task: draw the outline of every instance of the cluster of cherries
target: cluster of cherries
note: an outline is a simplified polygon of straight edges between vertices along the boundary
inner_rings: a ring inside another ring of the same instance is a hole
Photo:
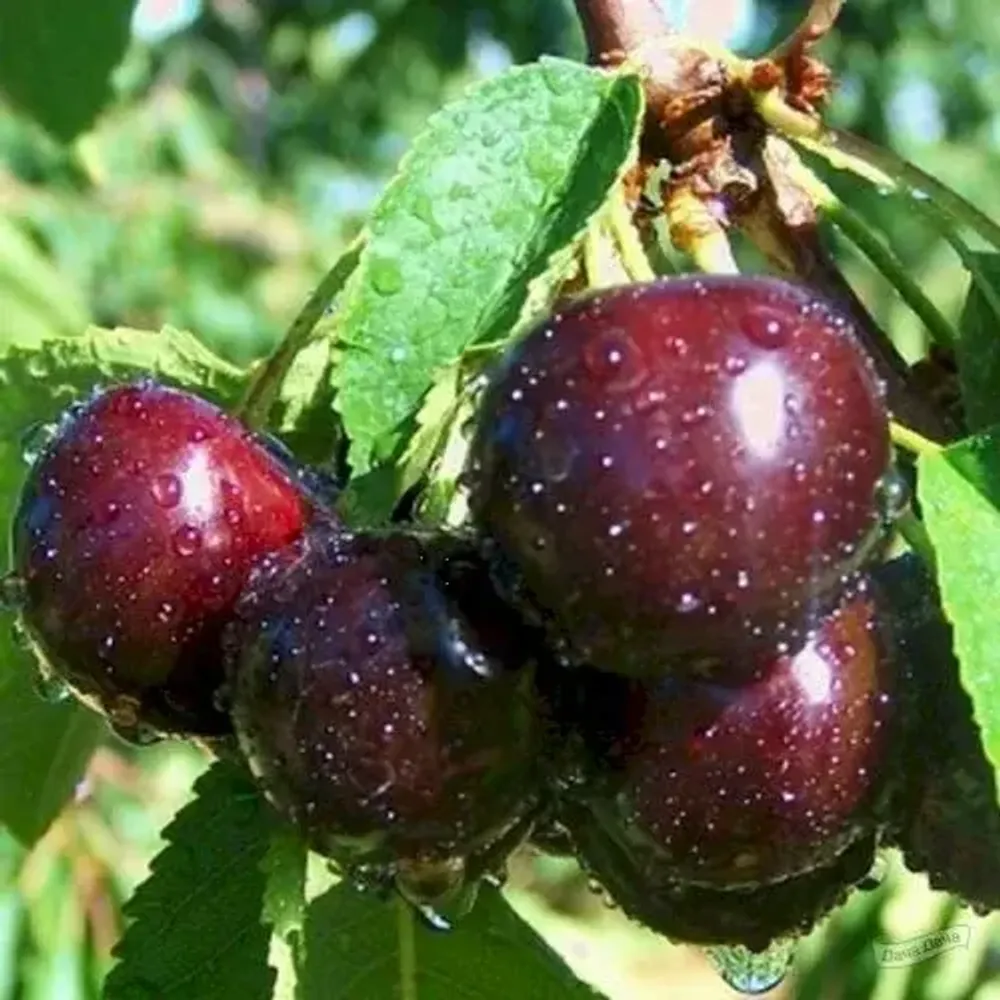
[[[43,664],[123,732],[194,736],[225,750],[230,733],[274,806],[358,881],[394,886],[419,906],[444,908],[502,866],[523,841],[574,853],[627,913],[676,940],[764,949],[772,939],[807,928],[867,874],[878,843],[901,843],[913,862],[986,907],[1000,905],[1000,880],[987,856],[1000,842],[1000,825],[974,728],[956,731],[937,721],[945,704],[968,717],[930,580],[913,564],[902,574],[881,565],[896,489],[882,389],[847,320],[807,288],[764,277],[671,279],[604,291],[546,319],[513,347],[483,393],[467,473],[471,523],[455,532],[399,523],[381,530],[351,531],[336,514],[334,490],[277,446],[201,398],[148,381],[105,389],[69,411],[32,469],[13,523],[14,570],[24,581],[22,619]],[[975,836],[953,832],[971,783],[981,790]],[[906,753],[914,732],[937,745],[937,756]],[[931,687],[932,711],[913,692]],[[919,656],[934,660],[915,682]]]

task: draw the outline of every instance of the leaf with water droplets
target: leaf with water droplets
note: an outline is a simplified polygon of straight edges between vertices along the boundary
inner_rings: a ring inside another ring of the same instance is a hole
[[[104,1000],[189,1000],[271,1000],[275,976],[268,964],[269,929],[262,920],[266,878],[262,865],[279,825],[274,813],[260,796],[249,774],[240,765],[221,759],[195,785],[196,798],[177,815],[164,834],[167,846],[152,863],[151,874],[124,907],[130,925],[114,953],[120,962],[109,975],[105,987]]]
[[[535,280],[544,275],[554,256],[581,235],[634,155],[637,130],[642,116],[641,88],[635,76],[606,73],[563,60],[546,59],[490,79],[432,117],[372,213],[369,243],[343,295],[336,333],[344,354],[332,374],[338,408],[352,441],[351,464],[357,475],[394,456],[406,436],[407,424],[441,368],[455,361],[468,346],[504,337],[516,323]]]
[[[131,330],[91,328],[74,337],[54,336],[0,344],[0,508],[9,518],[27,471],[23,453],[26,432],[33,427],[32,438],[43,431],[66,407],[98,384],[153,374],[221,401],[233,401],[243,389],[243,373],[215,356],[190,334],[168,329],[158,333]],[[46,703],[33,690],[37,669],[33,656],[12,637],[12,614],[0,614],[0,730],[4,735],[0,756],[0,821],[28,844],[42,835],[74,790],[105,727],[95,715],[73,701]]]
[[[1000,769],[1000,671],[996,669],[997,631],[996,607],[1000,601],[1000,427],[961,442],[940,454],[921,456],[918,468],[918,494],[927,529],[934,544],[940,590],[945,611],[953,626],[955,649],[959,661],[962,684],[972,699],[984,746],[995,770]]]
[[[415,930],[416,995],[425,1000],[595,1000],[594,992],[575,978],[567,966],[515,912],[498,890],[484,886],[473,909],[449,932],[433,931],[418,925]],[[342,882],[309,904],[306,922],[307,959],[301,986],[301,1000],[363,1000],[397,996],[400,973],[400,951],[397,931],[398,904],[383,902]]]

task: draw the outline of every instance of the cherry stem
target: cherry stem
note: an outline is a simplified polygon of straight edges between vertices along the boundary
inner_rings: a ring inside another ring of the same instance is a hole
[[[247,426],[257,428],[265,426],[276,396],[298,354],[308,345],[324,313],[356,268],[366,240],[365,234],[355,238],[316,287],[272,353],[255,372],[245,395],[236,412]]]
[[[1000,249],[1000,226],[954,190],[892,151],[872,144],[849,132],[820,126],[813,121],[812,134],[804,133],[795,128],[785,127],[781,130],[804,148],[824,158],[835,168],[852,172],[880,188],[909,194],[919,205],[933,200],[952,222],[969,228],[995,248]],[[774,122],[775,127],[781,127],[780,123]]]
[[[415,920],[412,906],[401,896],[396,897],[397,912],[397,934],[399,950],[399,966],[400,1000],[418,1000],[418,995],[416,975],[417,970],[416,949]]]
[[[936,455],[941,453],[944,449],[942,445],[927,438],[903,424],[896,421],[890,421],[890,437],[895,446],[918,456]]]
[[[926,526],[909,506],[895,519],[894,527],[912,551],[918,555],[936,575],[937,561],[934,545]]]
[[[656,276],[647,256],[638,232],[632,220],[632,215],[627,204],[623,187],[619,183],[613,192],[608,210],[607,226],[618,250],[622,264],[632,280],[639,282],[653,280]]]
[[[860,249],[873,265],[893,286],[903,300],[924,324],[935,342],[945,348],[953,348],[959,337],[951,324],[923,291],[891,247],[885,243],[859,214],[851,209],[824,184],[809,171],[804,172],[810,176],[809,190],[817,206],[836,228]]]

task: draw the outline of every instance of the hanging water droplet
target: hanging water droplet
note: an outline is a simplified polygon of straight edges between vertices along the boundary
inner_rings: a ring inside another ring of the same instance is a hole
[[[68,684],[61,678],[47,670],[40,669],[36,674],[33,684],[33,688],[37,696],[42,700],[50,704],[60,704],[71,697],[72,692]]]
[[[722,979],[733,989],[747,995],[756,995],[768,992],[776,987],[783,981],[793,958],[796,945],[795,938],[782,938],[771,943],[765,951],[755,952],[741,945],[728,945],[705,948],[706,956]]]
[[[141,747],[149,746],[164,740],[165,738],[159,731],[147,724],[139,722],[133,725],[120,725],[112,724],[111,728],[117,737],[130,744]]]
[[[24,462],[31,465],[36,463],[46,448],[56,436],[58,425],[44,422],[36,422],[27,428],[20,440],[21,455]]]
[[[876,890],[881,886],[884,881],[888,871],[888,863],[883,855],[876,855],[869,871],[856,886],[862,891],[868,892]]]
[[[896,469],[892,469],[881,477],[876,485],[875,500],[877,509],[882,520],[887,527],[892,525],[909,506],[911,495],[909,484],[904,475]]]
[[[0,610],[9,611],[19,610],[23,606],[26,596],[26,583],[24,579],[15,573],[11,572],[0,578]]]

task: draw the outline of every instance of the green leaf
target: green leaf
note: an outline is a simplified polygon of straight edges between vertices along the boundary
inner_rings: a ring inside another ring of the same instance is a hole
[[[69,140],[88,127],[110,96],[110,74],[125,54],[135,0],[34,0],[30,3],[0,3],[0,87],[24,110],[61,140]]]
[[[592,1000],[596,995],[581,983],[535,932],[518,917],[498,891],[484,886],[475,907],[449,934],[415,928],[416,993],[421,1000]],[[341,882],[309,905],[306,926],[307,957],[302,984],[302,1000],[369,1000],[399,996],[400,959],[398,905],[384,903]]]
[[[22,438],[34,424],[55,420],[67,405],[99,383],[126,379],[150,373],[222,400],[237,398],[244,375],[211,353],[190,334],[168,329],[160,333],[92,328],[73,338],[50,337],[25,343],[0,345],[0,510],[12,514],[27,468],[22,456]],[[10,616],[0,616],[0,732],[5,733],[0,750],[0,820],[28,845],[42,835],[74,790],[104,729],[96,715],[76,703],[48,704],[33,693],[34,664],[30,655],[12,640]]]
[[[114,954],[121,960],[106,979],[105,1000],[271,1000],[275,972],[268,965],[269,930],[261,920],[266,878],[261,866],[279,821],[257,791],[249,774],[239,765],[223,760],[216,763],[195,785],[197,798],[177,815],[164,834],[168,844],[153,862],[151,874],[123,910],[131,922]]]
[[[1000,672],[997,668],[997,608],[1000,597],[1000,428],[966,440],[939,454],[921,456],[918,467],[918,493],[927,529],[935,546],[939,583],[944,609],[953,626],[955,645],[963,686],[972,699],[985,750],[995,770],[1000,769]]]
[[[957,351],[960,381],[967,422],[971,430],[978,431],[1000,422],[1000,253],[969,253],[964,261],[972,272],[972,280],[960,321]]]
[[[105,728],[100,717],[74,702],[50,704],[40,699],[34,690],[33,673],[23,661],[26,657],[17,649],[21,662],[13,663],[9,627],[0,622],[0,653],[4,658],[0,673],[0,730],[4,735],[0,745],[0,820],[24,845],[32,845],[42,836],[74,791]]]
[[[337,406],[352,442],[351,467],[359,475],[392,454],[402,441],[401,429],[433,382],[438,369],[457,359],[467,346],[505,336],[517,321],[533,280],[544,274],[552,256],[579,237],[633,156],[642,109],[641,89],[635,76],[610,75],[569,61],[546,59],[493,78],[434,115],[373,211],[369,226],[369,242],[343,294],[337,334],[344,355],[333,373]]]

